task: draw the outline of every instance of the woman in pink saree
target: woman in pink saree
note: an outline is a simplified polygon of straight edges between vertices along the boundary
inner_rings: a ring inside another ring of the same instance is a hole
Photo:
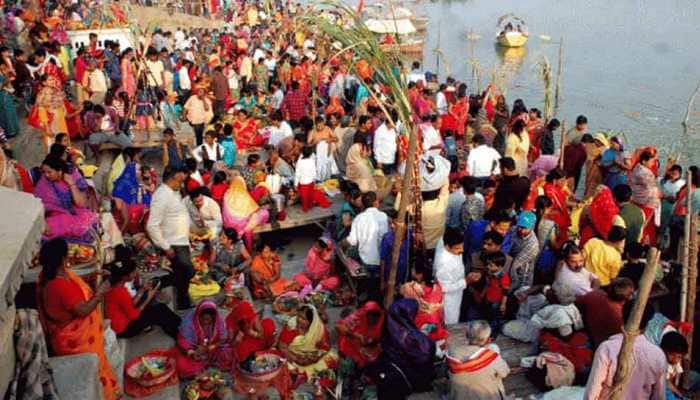
[[[254,248],[252,244],[253,231],[256,227],[267,222],[269,217],[268,209],[260,208],[247,190],[245,180],[239,176],[234,176],[231,181],[229,188],[224,195],[222,213],[224,227],[230,227],[236,230],[239,236],[243,238],[247,249],[250,251]]]
[[[212,301],[204,300],[195,309],[190,311],[183,319],[179,329],[177,340],[177,347],[179,351],[176,357],[176,366],[179,377],[187,379],[192,378],[208,368],[215,368],[226,371],[231,368],[233,361],[233,351],[224,319]]]
[[[340,280],[337,276],[333,275],[333,262],[334,247],[331,241],[325,238],[320,238],[309,250],[306,260],[304,271],[294,276],[293,280],[303,286],[309,285],[314,286],[320,285],[323,290],[334,291],[340,286]]]
[[[70,173],[66,162],[59,157],[49,156],[41,163],[42,175],[35,186],[34,195],[41,200],[44,206],[47,228],[42,239],[49,240],[60,236],[70,243],[92,243],[93,239],[91,231],[98,224],[98,215],[87,207],[88,199],[83,189],[78,185]]]

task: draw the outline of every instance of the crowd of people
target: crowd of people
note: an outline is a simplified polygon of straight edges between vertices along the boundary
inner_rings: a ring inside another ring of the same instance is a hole
[[[226,384],[241,393],[258,393],[267,387],[245,375],[261,354],[281,354],[285,373],[266,383],[286,397],[303,384],[331,388],[342,377],[344,393],[354,396],[373,389],[378,399],[402,399],[416,392],[431,391],[436,380],[449,379],[448,398],[504,399],[507,395],[503,382],[515,366],[506,364],[495,341],[500,334],[531,345],[535,355],[520,361],[539,391],[574,385],[585,386],[585,399],[605,399],[611,389],[622,341],[622,323],[629,317],[650,246],[660,248],[663,256],[656,280],[675,297],[680,284],[673,278],[689,202],[700,211],[700,168],[690,165],[691,185],[685,184],[685,169],[671,160],[662,164],[654,146],[628,150],[623,138],[589,130],[587,117],[578,115],[574,129],[562,133],[558,119],[543,120],[541,111],[517,99],[510,105],[494,85],[473,94],[465,83],[448,76],[442,83],[416,61],[410,67],[395,61],[413,112],[414,133],[390,106],[392,95],[371,65],[348,50],[339,53],[330,37],[307,24],[314,8],[277,2],[242,1],[223,5],[211,1],[212,14],[228,21],[224,29],[155,29],[131,48],[91,32],[89,44],[73,51],[64,30],[65,22],[87,17],[85,9],[49,2],[38,7],[5,6],[4,33],[0,54],[0,186],[34,194],[44,204],[46,225],[37,264],[41,266],[36,303],[51,355],[96,353],[105,400],[119,398],[122,389],[104,349],[103,317],[118,337],[131,338],[157,325],[176,342],[172,353],[179,378],[190,381],[217,369],[227,374]],[[624,389],[624,398],[683,398],[677,382],[690,335],[674,306],[656,310],[647,304],[634,345],[632,377]],[[304,214],[337,202],[340,208],[308,251],[302,272],[284,277],[278,245],[285,241],[273,232],[262,241],[255,229],[286,220],[288,207],[299,207]],[[405,171],[410,133],[418,136],[417,165],[419,176],[405,221],[397,210]],[[11,145],[19,135],[36,135],[47,154],[40,166],[24,166]],[[71,267],[95,260],[95,246],[104,247],[109,258],[101,285],[91,287]],[[161,133],[162,158],[155,160],[133,147],[135,132]],[[109,171],[97,170],[86,155],[106,152],[104,143],[119,149]],[[466,322],[466,345],[447,344],[453,328]],[[338,321],[330,319],[326,307],[349,306]],[[345,266],[364,276],[357,286],[345,272]],[[173,287],[175,307],[168,307],[165,287]],[[195,134],[193,146],[182,139],[187,128]],[[395,300],[385,309],[382,305],[392,287]],[[28,129],[18,119],[25,104]],[[271,304],[272,314],[261,312],[261,304]],[[394,242],[403,241],[395,260]]]

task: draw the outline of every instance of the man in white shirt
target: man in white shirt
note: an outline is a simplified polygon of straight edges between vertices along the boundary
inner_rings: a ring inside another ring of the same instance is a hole
[[[408,83],[416,83],[420,81],[422,81],[424,85],[426,83],[425,76],[425,75],[421,70],[420,62],[416,61],[412,63],[412,69],[410,72],[407,77]]]
[[[422,146],[424,152],[436,155],[440,155],[443,147],[443,143],[442,138],[437,128],[438,120],[437,115],[432,115],[427,117],[424,117],[423,122],[420,126],[422,137]]]
[[[447,228],[443,237],[437,245],[434,263],[434,271],[436,280],[440,285],[444,293],[443,305],[444,307],[444,321],[446,325],[455,324],[459,322],[461,303],[464,290],[466,286],[465,269],[462,258],[464,237],[462,233],[459,229],[451,228]]]
[[[148,70],[146,75],[149,88],[150,87],[162,87],[163,85],[164,79],[163,75],[165,71],[165,68],[162,61],[158,59],[158,52],[151,49],[147,54],[147,59],[145,63]]]
[[[184,170],[167,166],[163,173],[163,183],[154,193],[151,202],[149,216],[146,227],[147,232],[154,245],[164,251],[166,256],[171,262],[171,267],[173,271],[173,280],[176,290],[178,310],[183,310],[191,307],[188,293],[189,281],[194,275],[194,270],[191,259],[189,239],[190,229],[190,216],[180,194],[180,188],[186,177]]]
[[[212,198],[205,195],[206,188],[201,186],[190,192],[189,196],[183,200],[190,216],[190,228],[191,232],[202,236],[207,231],[211,232],[213,241],[218,237],[223,225],[221,208]]]
[[[357,246],[360,258],[362,262],[367,268],[371,276],[378,276],[380,263],[380,249],[382,237],[388,230],[388,218],[386,214],[378,209],[379,203],[375,192],[367,192],[362,195],[362,200],[364,211],[357,215],[352,221],[350,233],[343,243],[353,246]]]
[[[447,98],[444,92],[448,89],[446,84],[441,84],[438,91],[436,95],[436,106],[438,114],[442,116],[448,113],[449,107],[448,103]]]
[[[393,171],[396,157],[397,145],[397,130],[391,120],[387,120],[377,128],[374,134],[373,149],[374,156],[377,163],[377,167],[381,168],[384,173],[388,174]],[[396,119],[396,112],[392,110],[391,119],[395,121]]]
[[[502,157],[498,151],[491,147],[485,144],[485,140],[484,136],[480,134],[476,134],[473,138],[472,142],[474,147],[472,149],[469,153],[467,160],[467,170],[470,175],[480,179],[482,181],[494,175],[500,174],[500,170],[499,161]]]
[[[277,110],[272,114],[271,121],[271,129],[270,136],[267,142],[276,148],[283,139],[295,136],[291,127],[284,119],[281,111]]]
[[[191,89],[191,81],[189,76],[189,72],[188,70],[191,65],[191,61],[187,60],[183,60],[182,64],[178,72],[179,83],[179,87],[181,94],[188,94]]]
[[[210,130],[205,133],[204,143],[196,147],[192,151],[192,155],[198,163],[202,163],[206,160],[210,160],[216,163],[223,160],[224,149],[223,146],[216,141],[216,131]]]

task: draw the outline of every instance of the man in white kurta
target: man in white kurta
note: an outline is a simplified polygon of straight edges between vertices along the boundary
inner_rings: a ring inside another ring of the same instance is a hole
[[[462,260],[463,246],[463,235],[460,230],[452,228],[447,228],[442,240],[437,245],[434,263],[434,272],[436,280],[440,285],[444,294],[444,319],[445,325],[455,324],[459,322],[460,308],[464,289],[466,288],[465,271],[464,265]]]

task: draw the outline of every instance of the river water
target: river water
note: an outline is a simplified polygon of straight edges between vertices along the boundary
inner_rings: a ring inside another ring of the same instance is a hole
[[[559,42],[563,36],[564,62],[562,78],[562,100],[558,119],[565,119],[569,128],[578,114],[587,115],[589,122],[589,131],[606,130],[623,131],[628,142],[633,146],[652,144],[659,146],[660,155],[681,154],[695,162],[700,162],[700,137],[684,139],[681,126],[689,99],[700,79],[700,52],[697,46],[697,39],[700,32],[700,4],[695,0],[525,0],[475,0],[453,1],[444,0],[409,5],[416,13],[430,17],[424,54],[424,69],[435,71],[438,65],[434,48],[440,48],[440,80],[449,73],[458,79],[471,82],[470,87],[475,88],[476,82],[472,80],[471,49],[480,66],[481,88],[486,85],[495,70],[501,78],[497,80],[508,88],[506,95],[509,105],[517,98],[522,98],[528,107],[543,108],[543,85],[536,66],[546,54],[556,76]],[[511,12],[526,20],[531,37],[524,50],[511,49],[505,52],[495,45],[496,22],[499,16]],[[700,98],[691,118],[700,126]],[[466,37],[470,30],[481,37],[471,43]],[[540,34],[551,37],[550,42],[540,39]]]

